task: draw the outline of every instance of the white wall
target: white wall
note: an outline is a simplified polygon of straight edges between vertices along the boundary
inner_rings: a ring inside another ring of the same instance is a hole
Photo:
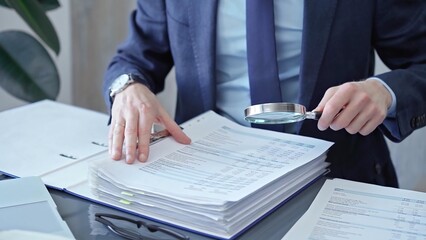
[[[61,46],[60,54],[57,57],[49,48],[48,51],[50,52],[53,59],[57,64],[58,69],[61,81],[61,86],[59,95],[57,100],[61,102],[68,103],[72,103],[71,84],[71,54],[70,43],[71,39],[70,18],[70,12],[69,1],[60,1],[61,7],[57,9],[48,12],[48,15],[52,22],[57,32]],[[0,31],[9,30],[22,30],[31,34],[35,37],[38,38],[14,10],[8,8],[0,7]],[[26,104],[26,102],[17,99],[6,92],[0,87],[0,111]]]

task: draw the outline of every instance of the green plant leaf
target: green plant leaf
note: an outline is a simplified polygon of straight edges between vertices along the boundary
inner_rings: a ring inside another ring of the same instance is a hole
[[[16,10],[16,11],[24,20],[34,31],[56,54],[59,54],[60,49],[60,45],[58,37],[54,28],[51,22],[45,13],[38,1],[29,0],[5,0],[8,5]]]
[[[41,5],[44,11],[48,11],[56,9],[60,7],[60,5],[58,1],[56,0],[37,0]],[[0,0],[0,6],[5,6],[3,7],[11,8],[6,2],[5,0]]]
[[[59,2],[57,1],[59,0],[38,0],[38,1],[42,7],[44,11],[48,11],[56,9],[60,7],[61,6]]]
[[[45,99],[56,99],[59,92],[59,75],[54,62],[44,47],[33,37],[25,32],[17,31],[5,31],[0,33],[0,86],[12,95],[18,98],[26,101],[33,102]]]

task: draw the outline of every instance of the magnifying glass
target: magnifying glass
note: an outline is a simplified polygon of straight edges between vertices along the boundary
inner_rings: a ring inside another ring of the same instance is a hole
[[[245,109],[245,120],[251,123],[260,124],[280,124],[291,123],[301,121],[305,119],[309,119],[318,120],[321,116],[322,112],[314,111],[310,112],[306,110],[305,106],[299,104],[291,103],[265,103],[251,106]]]

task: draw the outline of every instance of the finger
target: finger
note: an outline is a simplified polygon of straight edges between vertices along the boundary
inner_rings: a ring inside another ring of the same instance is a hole
[[[336,86],[335,87],[329,88],[325,93],[323,97],[318,105],[313,111],[323,111],[325,105],[334,94],[337,90]]]
[[[173,138],[178,142],[184,144],[189,144],[191,143],[191,139],[185,134],[177,123],[172,119],[170,117],[164,109],[160,109],[160,119],[164,126]]]
[[[139,117],[138,138],[138,160],[145,163],[148,158],[149,154],[149,146],[150,142],[151,132],[152,125],[154,121],[154,117],[152,117],[152,114],[148,113],[147,106],[143,105],[139,113]]]
[[[120,119],[118,122],[117,120],[113,126],[112,147],[112,157],[114,160],[118,160],[121,159],[122,155],[122,149],[124,137],[125,122],[124,119]]]
[[[125,136],[124,141],[125,139],[126,162],[128,163],[132,163],[135,161],[136,157],[136,152],[138,137],[138,113],[139,112],[135,111],[129,114],[126,118]]]
[[[367,135],[376,129],[378,125],[382,123],[384,118],[383,114],[377,114],[376,108],[373,107],[375,106],[371,106],[367,108],[366,109],[366,110],[360,113],[354,120],[346,129],[348,132],[352,134],[359,133],[363,135]]]
[[[322,131],[327,129],[330,125],[331,121],[329,121],[329,117],[326,116],[328,115],[324,115],[324,109],[326,105],[334,95],[336,92],[338,88],[336,87],[331,87],[333,88],[329,88],[325,93],[322,99],[318,105],[313,111],[317,111],[322,112],[321,116],[317,123],[318,129]]]
[[[376,119],[372,119],[368,121],[367,122],[359,131],[360,134],[364,136],[368,135],[369,134],[375,130],[381,122]]]
[[[354,120],[362,110],[362,108],[359,103],[355,100],[348,103],[348,105],[344,106],[340,111],[336,117],[335,115],[335,117],[330,125],[330,128],[336,131],[346,128],[352,124]]]
[[[337,87],[335,92],[333,94],[328,100],[325,104],[321,117],[318,124],[320,130],[324,130],[331,126],[331,124],[338,115],[346,106],[350,101],[353,94],[356,90],[353,83],[347,83]]]

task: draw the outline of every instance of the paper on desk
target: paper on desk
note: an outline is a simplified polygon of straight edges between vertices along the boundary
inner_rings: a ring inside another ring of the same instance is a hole
[[[107,149],[106,138],[107,140],[108,127],[106,124],[108,117],[107,115],[84,109],[47,100],[38,102],[18,108],[5,111],[0,113],[0,151],[1,155],[0,170],[4,172],[18,177],[33,176],[43,176],[75,163]],[[59,178],[54,182],[44,182],[47,184],[57,186]]]
[[[237,124],[212,112],[208,112],[182,126],[193,141],[190,145],[182,145],[169,138],[151,146],[148,162],[131,165],[105,159],[96,163],[92,168],[125,186],[136,191],[143,189],[148,192],[182,200],[192,201],[199,204],[203,203],[221,205],[225,202],[235,202],[276,179],[317,158],[325,153],[332,143],[316,139],[268,131],[261,132]]]
[[[386,187],[338,179],[327,180],[308,210],[302,217],[283,238],[283,240],[305,239],[332,240],[348,239],[355,240],[375,239],[394,240],[399,239],[422,240],[426,239],[426,193]]]
[[[0,191],[1,195],[0,200],[0,231],[2,236],[7,236],[11,230],[20,230],[26,232],[37,232],[43,234],[47,234],[59,236],[69,239],[75,239],[67,225],[62,219],[57,211],[56,206],[48,191],[39,177],[26,177],[24,178],[4,180],[0,181]]]

